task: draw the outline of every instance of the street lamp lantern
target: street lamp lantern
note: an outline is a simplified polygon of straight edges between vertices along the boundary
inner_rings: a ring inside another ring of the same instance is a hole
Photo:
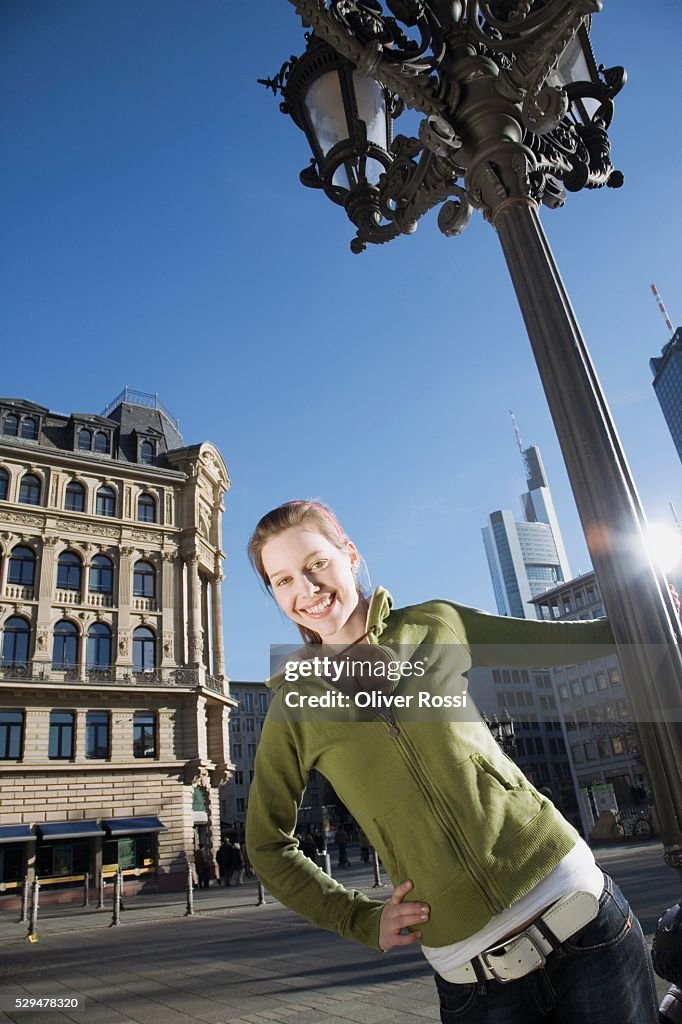
[[[512,743],[514,739],[514,723],[508,710],[505,707],[503,716],[501,720],[501,727],[502,741],[508,743]]]
[[[470,0],[469,4],[402,0],[388,1],[389,15],[377,0],[290,0],[315,31],[306,34],[307,46],[302,56],[289,58],[274,78],[259,81],[283,97],[281,107],[305,133],[313,155],[310,166],[300,173],[303,185],[319,188],[344,209],[358,230],[350,246],[354,253],[414,231],[421,216],[440,205],[438,225],[447,236],[461,233],[476,207],[492,221],[500,196],[509,191],[510,162],[531,198],[551,207],[562,205],[567,191],[622,185],[622,175],[611,164],[607,130],[613,114],[613,98],[626,81],[623,68],[597,68],[589,38],[589,12],[600,9],[601,0],[518,3]],[[392,122],[408,105],[424,113],[416,138],[392,134]]]
[[[291,57],[274,79],[258,80],[274,92],[281,91],[284,99],[280,107],[305,134],[313,155],[311,162],[300,174],[301,183],[308,187],[319,188],[336,204],[345,205],[359,191],[378,198],[377,182],[391,162],[389,150],[392,139],[392,120],[395,104],[387,89],[372,78],[358,72],[352,63],[314,33],[308,33],[306,50],[301,57]]]
[[[495,713],[494,713],[491,721],[484,713],[482,716],[483,720],[488,727],[495,741],[508,756],[512,756],[515,751],[516,746],[514,722],[507,708],[505,707],[501,721]]]

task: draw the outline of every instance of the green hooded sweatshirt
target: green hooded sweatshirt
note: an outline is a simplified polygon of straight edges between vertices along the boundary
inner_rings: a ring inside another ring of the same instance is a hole
[[[294,836],[298,809],[311,769],[317,769],[326,777],[376,849],[394,885],[409,879],[414,885],[406,899],[430,904],[430,921],[419,927],[426,945],[440,947],[468,938],[544,879],[573,847],[578,834],[501,750],[467,696],[467,670],[482,665],[542,666],[577,663],[615,653],[608,621],[548,622],[500,617],[446,601],[434,601],[394,611],[389,593],[379,587],[373,595],[368,615],[368,643],[394,667],[389,679],[379,680],[379,707],[358,708],[356,692],[343,694],[326,676],[282,672],[269,681],[275,693],[262,730],[249,797],[246,838],[249,857],[259,878],[275,898],[318,925],[378,949],[379,921],[384,903],[342,886],[313,864],[301,851]],[[301,694],[341,703],[336,708],[301,706]],[[377,690],[376,676],[361,691]]]

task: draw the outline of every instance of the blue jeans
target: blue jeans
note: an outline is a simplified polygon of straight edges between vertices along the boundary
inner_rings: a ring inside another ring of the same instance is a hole
[[[600,910],[596,918],[562,944],[559,950],[550,954],[544,967],[516,981],[502,983],[492,980],[477,984],[453,984],[435,975],[440,1001],[441,1021],[445,1024],[588,1024],[658,1024],[657,998],[652,964],[639,924],[622,893],[609,876],[605,874],[605,888],[600,899]]]

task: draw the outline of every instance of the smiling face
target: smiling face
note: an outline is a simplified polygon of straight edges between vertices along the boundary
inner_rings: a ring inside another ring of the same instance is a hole
[[[360,638],[365,630],[366,605],[357,592],[353,570],[360,559],[357,550],[351,542],[346,542],[342,550],[314,528],[290,527],[270,539],[262,548],[262,563],[274,596],[281,609],[295,624],[318,634],[325,643],[346,645]]]

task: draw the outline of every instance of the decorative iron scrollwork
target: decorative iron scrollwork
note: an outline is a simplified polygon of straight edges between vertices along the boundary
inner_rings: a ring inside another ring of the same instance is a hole
[[[300,174],[305,186],[322,189],[336,202],[342,204],[358,232],[350,247],[356,252],[415,230],[423,213],[443,203],[437,223],[447,236],[460,234],[477,206],[490,220],[499,205],[518,198],[554,208],[563,204],[567,194],[585,188],[620,187],[624,176],[613,168],[607,131],[613,114],[613,101],[626,79],[623,68],[596,68],[587,33],[591,16],[601,8],[600,0],[289,0],[314,31],[305,38],[324,40],[363,74],[380,81],[397,116],[403,103],[425,114],[417,139],[398,136],[386,152],[363,143],[364,121],[355,125],[359,142],[338,152],[339,159],[355,169],[356,183],[341,191],[330,185],[326,155],[323,169],[315,158]],[[564,82],[561,60],[577,38],[590,81]],[[292,56],[273,79],[259,80],[274,93],[284,93],[297,59]],[[491,143],[498,117],[517,120],[519,134]],[[368,158],[385,166],[377,185],[365,180],[365,165]],[[282,109],[296,117],[284,102]],[[490,116],[490,130],[483,122]]]

